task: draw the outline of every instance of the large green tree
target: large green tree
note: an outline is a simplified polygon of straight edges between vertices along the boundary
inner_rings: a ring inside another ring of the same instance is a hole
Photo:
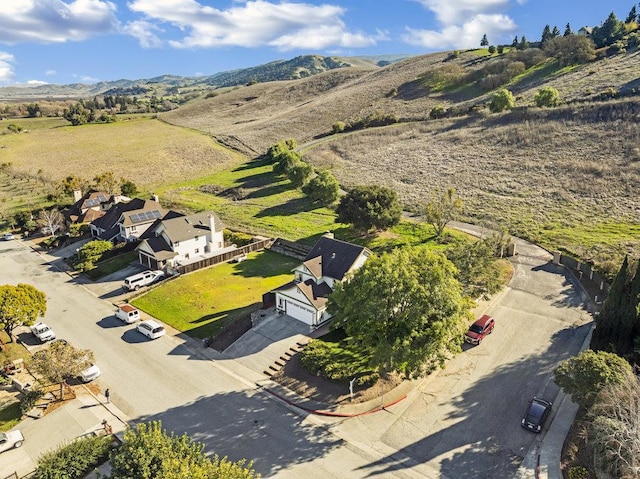
[[[585,63],[595,59],[595,47],[593,41],[588,37],[581,35],[571,35],[573,34],[554,38],[546,44],[544,50],[548,55],[556,58],[561,66],[566,66]]]
[[[310,197],[312,201],[327,205],[333,203],[338,199],[340,191],[340,187],[338,182],[334,175],[328,170],[321,171],[303,187],[303,192]]]
[[[22,325],[29,326],[35,323],[36,319],[43,316],[46,312],[46,296],[43,292],[28,284],[21,283],[16,286],[10,285],[4,285],[0,286],[0,324],[9,337],[12,342],[13,338],[12,333],[15,328]]]
[[[589,408],[594,402],[599,392],[610,385],[623,383],[633,378],[632,368],[626,360],[615,354],[602,351],[595,351],[588,349],[571,358],[564,361],[554,370],[554,377],[556,384],[562,388],[565,392],[571,395],[573,400],[585,408]]]
[[[299,161],[286,172],[287,177],[296,188],[302,187],[307,184],[310,178],[313,173],[313,167],[305,161]]]
[[[425,220],[433,226],[437,237],[441,237],[447,224],[458,218],[463,208],[463,201],[457,196],[454,188],[449,188],[446,192],[434,198],[424,206],[423,213]]]
[[[37,352],[33,355],[30,361],[30,369],[40,374],[47,380],[53,383],[60,385],[60,397],[62,400],[64,381],[68,378],[72,378],[80,376],[81,372],[91,366],[94,361],[94,353],[90,350],[77,349],[68,343],[61,341],[56,341],[50,344],[48,348]]]
[[[621,39],[625,33],[625,27],[623,22],[618,19],[614,12],[611,12],[606,21],[600,26],[594,28],[591,37],[598,48],[608,46]]]
[[[177,436],[172,433],[168,434],[162,427],[160,422],[138,423],[134,428],[128,427],[124,435],[124,443],[118,448],[113,450],[111,454],[111,479],[179,479],[183,478],[196,479],[256,479],[260,477],[253,469],[251,463],[247,463],[243,460],[235,463],[229,461],[225,458],[220,458],[216,455],[208,458],[203,451],[203,445],[194,441],[186,435]]]
[[[431,251],[423,247],[403,247],[370,259],[359,269],[349,281],[339,284],[329,298],[328,310],[337,317],[335,324],[343,327],[353,342],[359,347],[371,352],[372,365],[383,374],[390,371],[397,371],[408,377],[416,377],[443,364],[446,359],[461,350],[462,335],[471,317],[468,300],[463,297],[455,266],[441,253]]]
[[[368,231],[372,228],[383,230],[392,227],[399,223],[402,213],[402,208],[396,192],[389,188],[374,185],[372,186],[357,186],[342,197],[336,211],[337,215],[336,222],[352,224],[357,230]]]

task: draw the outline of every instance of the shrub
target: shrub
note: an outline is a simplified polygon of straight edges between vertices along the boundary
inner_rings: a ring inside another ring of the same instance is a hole
[[[446,115],[446,111],[444,107],[440,105],[437,105],[431,110],[429,115],[431,119],[437,119],[444,118]]]
[[[103,254],[113,249],[113,245],[111,242],[103,240],[94,240],[87,243],[78,250],[75,256],[74,263],[77,270],[84,272],[94,268],[94,264],[100,260]]]
[[[513,94],[509,90],[505,89],[499,89],[493,96],[489,105],[490,110],[495,113],[504,111],[506,109],[512,109],[515,105],[515,100]]]
[[[245,233],[232,231],[224,228],[223,233],[225,242],[237,245],[238,246],[243,246],[249,244],[253,242],[253,236]]]
[[[589,473],[588,469],[582,466],[573,466],[569,468],[568,473],[569,479],[589,479]]]
[[[296,164],[301,162],[301,158],[299,154],[291,150],[286,150],[278,155],[276,159],[277,161],[273,167],[273,172],[277,175],[286,175],[291,168],[293,168]]]
[[[22,131],[23,131],[23,127],[20,126],[15,124],[9,124],[7,127],[8,130],[14,133],[18,133]]]
[[[34,408],[37,402],[44,394],[42,390],[36,388],[26,391],[20,401],[20,407],[22,414],[27,414],[30,410]]]
[[[69,230],[68,233],[70,237],[78,237],[83,235],[86,233],[88,233],[90,228],[88,223],[74,223],[69,226]]]
[[[38,461],[38,466],[33,477],[36,479],[55,479],[64,478],[71,479],[82,478],[96,467],[107,460],[111,446],[111,437],[92,437],[79,439],[66,445],[61,446],[54,450],[43,454]]]
[[[332,133],[335,134],[344,132],[346,126],[344,122],[340,121],[336,121],[332,126]]]
[[[559,100],[559,94],[558,90],[552,87],[544,87],[537,91],[534,100],[538,107],[553,107],[557,105]]]

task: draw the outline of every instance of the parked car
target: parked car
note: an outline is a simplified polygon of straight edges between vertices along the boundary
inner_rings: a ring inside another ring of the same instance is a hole
[[[117,309],[115,313],[115,317],[129,324],[136,322],[140,319],[140,313],[138,309],[128,304],[124,304]]]
[[[148,320],[140,322],[135,329],[150,339],[156,339],[166,334],[166,331],[164,327],[155,321],[151,320]]]
[[[47,324],[40,322],[31,326],[31,331],[42,343],[53,340],[57,337],[54,332]]]
[[[2,238],[5,241],[15,240],[15,236],[11,233],[6,232],[2,236]]]
[[[472,324],[469,329],[465,334],[464,338],[465,342],[476,345],[480,344],[485,337],[493,331],[495,325],[495,321],[492,316],[487,315],[483,315]]]
[[[522,427],[534,432],[538,433],[540,432],[552,409],[552,403],[540,398],[534,397],[530,402],[525,415],[521,423]]]
[[[125,278],[124,282],[122,287],[127,291],[138,290],[140,287],[149,285],[159,280],[164,276],[164,272],[161,270],[155,270],[153,271],[145,271]]]
[[[101,370],[96,365],[92,364],[90,367],[81,372],[81,377],[80,375],[81,380],[85,383],[87,383],[95,379],[100,376],[101,372]]]
[[[8,450],[13,448],[17,448],[21,447],[24,441],[23,434],[18,430],[13,430],[15,431],[0,432],[0,453]]]

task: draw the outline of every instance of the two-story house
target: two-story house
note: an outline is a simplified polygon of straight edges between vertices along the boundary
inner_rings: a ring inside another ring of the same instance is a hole
[[[191,259],[223,251],[224,247],[223,226],[217,215],[212,212],[203,212],[186,216],[177,213],[157,221],[140,237],[141,243],[136,249],[138,253],[140,263],[153,269],[161,269],[167,265],[173,266]]]
[[[64,213],[68,224],[79,223],[89,223],[105,215],[108,210],[116,203],[130,201],[130,198],[122,195],[111,195],[103,191],[97,191],[91,189],[83,195],[81,190],[73,190],[74,204]]]
[[[294,281],[274,290],[276,309],[286,314],[313,327],[319,326],[332,318],[326,310],[328,298],[337,282],[344,281],[351,274],[363,265],[372,254],[367,248],[336,239],[329,233],[321,237],[300,265],[294,269]]]
[[[112,205],[105,215],[91,222],[90,225],[92,236],[97,238],[115,242],[128,242],[137,241],[142,234],[158,219],[163,218],[169,211],[163,208],[155,198],[150,200],[134,199],[126,203],[122,202]]]

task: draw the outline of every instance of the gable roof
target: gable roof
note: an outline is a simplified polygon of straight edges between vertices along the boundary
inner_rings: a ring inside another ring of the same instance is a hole
[[[151,200],[145,200],[137,198],[125,203],[123,202],[114,204],[106,213],[106,214],[91,223],[96,227],[105,230],[107,230],[115,226],[123,214],[125,214],[125,220],[136,212],[158,210],[164,215],[167,211],[163,209],[158,202]]]
[[[171,218],[160,221],[164,227],[164,231],[168,238],[173,242],[185,241],[200,236],[206,235],[210,230],[210,216],[212,217],[214,233],[222,231],[223,227],[222,223],[216,214],[212,212],[203,212],[195,214]],[[157,227],[154,224],[154,229]]]
[[[317,284],[309,278],[307,281],[303,282],[292,281],[273,290],[275,292],[284,292],[284,291],[297,289],[307,300],[309,304],[319,311],[325,308],[330,294],[332,293],[332,289],[328,284],[324,282]]]
[[[151,238],[144,239],[136,249],[137,250],[142,249],[146,251],[150,251],[155,259],[160,261],[170,259],[178,255],[178,253],[174,252],[166,241],[163,237],[149,237]],[[144,247],[146,244],[146,248]]]
[[[100,207],[98,211],[91,209],[109,201],[111,197],[108,193],[91,189],[70,207],[66,213],[68,219],[73,222],[90,222],[105,214]]]
[[[322,236],[316,243],[305,259],[303,263],[316,278],[324,276],[338,280],[342,280],[347,272],[349,271],[359,257],[364,253],[372,253],[365,247],[332,238],[327,236]]]

